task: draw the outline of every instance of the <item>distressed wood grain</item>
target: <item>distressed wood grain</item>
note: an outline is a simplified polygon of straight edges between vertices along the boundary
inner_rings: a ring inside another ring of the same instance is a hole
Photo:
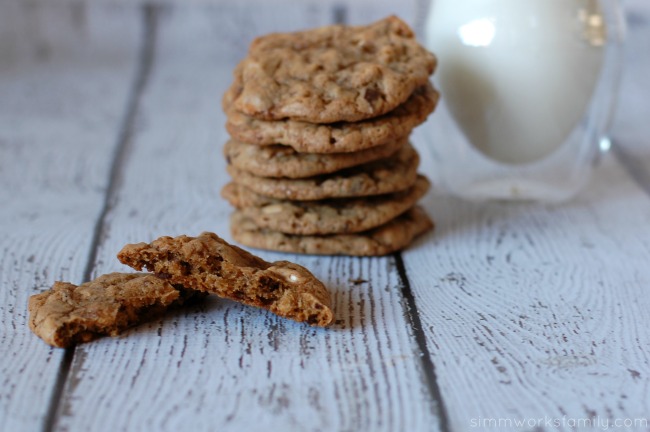
[[[432,195],[424,203],[439,225],[436,233],[420,240],[399,259],[312,258],[263,252],[265,259],[292,259],[309,267],[332,288],[338,321],[331,330],[314,329],[277,318],[265,312],[214,299],[129,331],[125,337],[102,340],[76,349],[61,398],[56,388],[64,351],[49,349],[26,329],[27,296],[49,287],[56,278],[81,282],[90,256],[94,274],[124,269],[114,257],[124,243],[205,230],[226,234],[228,209],[217,193],[226,180],[221,148],[225,136],[218,98],[230,81],[230,72],[254,35],[341,21],[362,24],[394,11],[413,24],[420,18],[413,3],[284,0],[280,2],[196,0],[187,9],[169,1],[154,2],[159,34],[149,53],[153,60],[138,103],[128,102],[142,30],[138,9],[121,0],[30,2],[9,0],[0,5],[0,269],[0,430],[171,430],[468,430],[494,418],[508,422],[543,419],[538,428],[527,422],[520,430],[572,430],[546,426],[544,420],[595,419],[602,422],[646,416],[649,411],[648,313],[650,203],[638,185],[649,190],[645,88],[650,10],[645,0],[626,0],[629,27],[626,66],[614,136],[616,158],[607,157],[589,188],[573,204],[557,207],[477,205]],[[414,138],[423,155],[425,172],[431,169],[425,130]],[[401,261],[409,281],[407,288],[398,274]],[[440,388],[444,400],[440,406],[433,387]],[[422,363],[418,343],[430,354]],[[55,410],[55,423],[47,423],[48,410]],[[99,247],[94,249],[93,234],[97,226]]]
[[[524,430],[572,430],[570,422],[556,428],[546,420],[563,422],[587,419],[601,422],[637,418],[647,420],[650,404],[648,389],[650,382],[650,301],[646,293],[650,278],[650,200],[610,154],[596,171],[591,185],[574,202],[561,206],[473,204],[433,195],[424,204],[437,223],[437,231],[402,254],[452,430],[462,430],[502,419],[501,430],[517,421],[526,421]],[[425,130],[416,137],[416,144],[422,151],[424,171],[432,169]],[[634,430],[647,430],[647,424],[640,423]]]
[[[138,22],[122,8],[91,8],[78,15],[78,10],[50,8],[46,5],[7,3],[0,14],[2,33],[0,74],[0,250],[0,428],[6,431],[35,430],[43,426],[65,350],[50,348],[30,332],[27,325],[27,301],[29,296],[49,288],[56,279],[81,282],[91,246],[96,219],[102,208],[111,160],[122,116],[127,102],[135,61]]]
[[[266,259],[291,259],[308,267],[332,289],[337,322],[331,329],[317,329],[277,318],[267,312],[216,299],[135,329],[118,339],[105,339],[77,348],[60,406],[56,429],[107,430],[292,430],[391,431],[395,430],[438,431],[436,407],[426,384],[417,347],[411,335],[393,258],[369,259],[310,257],[262,253]],[[332,21],[332,10],[309,7],[282,9],[282,16],[272,14],[277,5],[261,5],[252,14],[249,9],[223,5],[196,9],[166,8],[161,12],[152,71],[136,117],[137,128],[120,171],[118,183],[105,223],[94,274],[123,269],[114,256],[125,243],[149,240],[161,235],[195,234],[208,229],[229,238],[227,217],[231,210],[217,194],[227,180],[221,147],[226,138],[218,99],[229,83],[232,69],[254,35],[274,30],[318,25]]]

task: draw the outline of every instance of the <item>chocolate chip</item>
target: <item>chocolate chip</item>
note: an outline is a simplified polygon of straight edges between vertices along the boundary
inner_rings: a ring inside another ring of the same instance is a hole
[[[368,88],[370,89],[367,89],[364,95],[365,100],[369,103],[371,104],[375,101],[381,97],[381,93],[378,91],[374,89]]]
[[[180,261],[180,264],[182,275],[187,275],[191,274],[191,270],[192,270],[191,266],[188,262],[184,261]]]
[[[260,296],[257,296],[257,300],[260,304],[264,306],[268,306],[273,303],[273,299],[268,298]]]
[[[273,279],[266,276],[264,276],[259,279],[259,283],[265,287],[269,292],[273,292],[279,289],[280,289],[280,284],[278,281],[274,280]]]

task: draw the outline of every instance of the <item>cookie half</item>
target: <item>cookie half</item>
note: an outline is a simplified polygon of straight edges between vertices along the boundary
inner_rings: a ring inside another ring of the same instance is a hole
[[[279,145],[262,146],[254,144],[250,144],[235,140],[229,140],[225,145],[223,151],[229,165],[257,176],[280,178],[306,178],[338,171],[388,157],[394,154],[408,142],[408,137],[402,137],[382,145],[351,153],[329,153],[325,154],[311,153],[300,153],[289,146]]]
[[[417,42],[411,28],[397,17],[392,16],[366,26],[354,26],[334,25],[300,32],[271,34],[255,39],[249,49],[248,55],[234,70],[235,79],[228,96],[236,110],[252,117],[267,120],[281,120],[287,118],[315,123],[354,122],[383,115],[406,101],[416,88],[426,84],[436,65],[436,58]]]
[[[238,211],[231,216],[231,232],[234,239],[244,245],[257,248],[285,252],[319,255],[382,256],[405,248],[418,236],[432,229],[434,225],[421,207],[415,206],[403,214],[383,225],[371,230],[354,234],[313,235],[307,236],[293,235],[258,227],[253,220]]]
[[[354,233],[368,230],[384,224],[410,209],[428,191],[430,184],[426,177],[420,175],[413,186],[406,190],[391,194],[360,198],[337,199],[320,201],[296,201],[280,200],[260,195],[241,185],[230,183],[223,188],[222,195],[245,216],[254,221],[257,226],[289,234],[312,235]]]
[[[296,200],[301,201],[370,196],[397,192],[411,187],[416,181],[419,162],[419,155],[411,145],[408,144],[391,157],[341,171],[331,174],[302,179],[271,178],[261,177],[228,165],[228,171],[234,182],[262,195],[279,199]]]
[[[50,290],[30,297],[28,307],[30,315],[29,326],[34,333],[51,346],[66,348],[77,343],[88,342],[104,335],[115,336],[128,328],[156,317],[175,306],[179,306],[201,294],[171,284],[150,274],[134,274],[112,273],[101,276],[94,280],[78,286],[67,282],[56,282]]]
[[[424,122],[430,113],[434,111],[440,95],[429,83],[416,89],[405,102],[386,114],[360,122],[342,122],[324,125],[287,119],[272,121],[259,120],[239,112],[233,108],[232,100],[233,92],[227,92],[223,102],[228,116],[226,127],[233,138],[243,142],[261,145],[285,144],[302,153],[334,153],[355,152],[383,145],[410,134],[413,128]]]
[[[186,236],[173,237],[162,237],[149,244],[143,243],[126,245],[118,254],[118,258],[121,262],[138,270],[146,269],[173,283],[195,290],[211,293],[249,305],[266,309],[280,316],[300,322],[305,321],[312,325],[325,326],[329,325],[333,318],[329,293],[323,284],[304,267],[285,261],[270,263],[226,242],[215,234],[206,232],[195,238]]]

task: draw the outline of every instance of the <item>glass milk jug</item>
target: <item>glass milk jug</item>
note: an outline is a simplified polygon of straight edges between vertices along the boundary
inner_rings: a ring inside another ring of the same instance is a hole
[[[571,198],[586,182],[600,148],[608,148],[607,130],[615,100],[620,72],[622,28],[619,6],[615,0],[431,0],[424,27],[424,43],[440,60],[433,82],[442,95],[441,104],[423,128],[434,158],[434,172],[430,173],[439,187],[452,194],[471,199],[529,200],[555,202]]]

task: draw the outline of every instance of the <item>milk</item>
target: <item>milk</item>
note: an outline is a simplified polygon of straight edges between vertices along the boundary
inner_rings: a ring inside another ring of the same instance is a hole
[[[544,159],[560,147],[583,117],[599,78],[604,59],[605,25],[597,0],[433,0],[426,23],[425,44],[439,57],[439,66],[435,77],[446,107],[469,143],[489,159],[509,164],[527,164]]]

